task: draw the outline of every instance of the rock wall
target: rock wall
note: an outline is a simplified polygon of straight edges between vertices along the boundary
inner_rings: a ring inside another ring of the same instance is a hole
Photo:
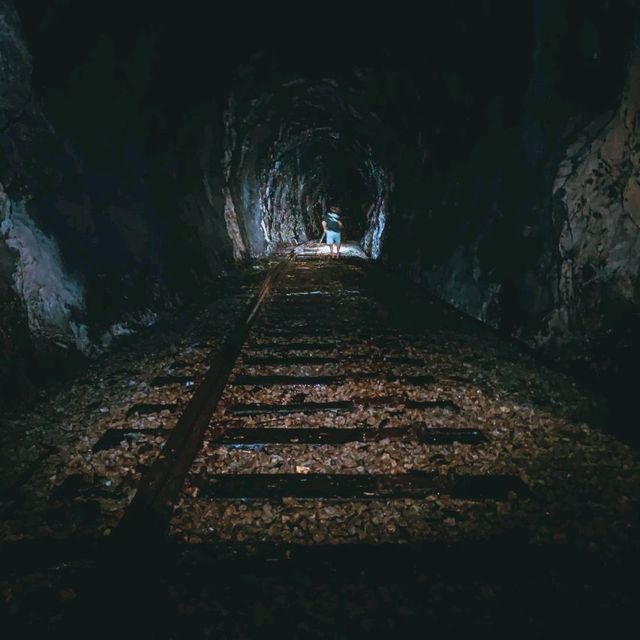
[[[532,3],[531,59],[512,63],[523,83],[505,84],[499,76],[508,67],[497,60],[494,78],[476,81],[470,73],[457,72],[436,88],[444,103],[459,106],[449,116],[459,122],[458,128],[443,126],[444,115],[418,145],[424,153],[398,164],[385,260],[462,310],[518,338],[609,390],[626,389],[640,353],[639,230],[638,120],[640,87],[635,29],[640,18],[635,2],[593,3],[537,1]],[[452,99],[465,86],[466,106]]]
[[[629,349],[637,349],[640,339],[640,55],[636,54],[629,68],[628,80],[619,106],[615,113],[596,120],[583,130],[573,144],[568,147],[558,167],[553,189],[553,213],[556,228],[560,231],[557,242],[560,264],[555,308],[536,342],[542,345],[575,350],[575,357],[584,359],[594,349],[608,363],[618,362]]]
[[[84,40],[82,34],[73,35],[87,50],[66,60],[67,48],[57,41],[65,24],[64,13],[36,7],[24,14],[33,22],[24,28],[11,0],[0,0],[0,317],[0,404],[28,396],[41,384],[56,380],[67,370],[109,348],[114,338],[152,324],[161,310],[212,290],[217,276],[234,260],[224,213],[224,182],[221,165],[223,133],[222,111],[202,100],[199,113],[171,110],[171,101],[165,113],[154,107],[171,88],[161,83],[159,88],[149,80],[156,52],[153,34],[141,39],[132,33],[130,45],[98,36]],[[47,29],[41,34],[36,29],[41,21]],[[75,67],[60,67],[62,61]],[[32,59],[31,44],[37,53]]]
[[[67,271],[63,265],[58,245],[54,239],[45,235],[28,215],[24,201],[13,202],[0,190],[0,207],[3,213],[0,229],[5,245],[14,252],[15,262],[13,274],[13,287],[26,308],[29,330],[34,337],[51,340],[62,345],[74,345],[79,351],[88,353],[91,347],[87,334],[87,327],[80,319],[85,316],[85,296],[83,284]]]
[[[57,243],[45,235],[27,212],[26,203],[29,196],[30,177],[46,182],[53,179],[47,174],[37,153],[29,153],[29,145],[34,139],[48,144],[52,139],[51,129],[35,104],[31,83],[32,60],[22,36],[18,17],[12,5],[6,0],[0,0],[0,318],[0,407],[8,398],[18,396],[32,389],[34,363],[40,340],[51,330],[51,340],[62,344],[63,349],[75,341],[71,318],[74,311],[81,311],[83,304],[81,288],[63,268]],[[76,334],[82,344],[80,324],[75,324]]]

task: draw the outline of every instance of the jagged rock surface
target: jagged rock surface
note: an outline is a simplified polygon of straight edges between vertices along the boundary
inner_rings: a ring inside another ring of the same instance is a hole
[[[640,310],[640,136],[638,118],[640,111],[640,60],[636,59],[630,67],[628,84],[618,110],[611,116],[595,121],[582,132],[575,144],[571,145],[559,166],[553,193],[556,217],[561,228],[558,244],[561,263],[556,308],[548,324],[550,338],[584,353],[587,340],[610,348],[622,346],[609,343],[638,336],[628,335],[630,327],[637,326]]]

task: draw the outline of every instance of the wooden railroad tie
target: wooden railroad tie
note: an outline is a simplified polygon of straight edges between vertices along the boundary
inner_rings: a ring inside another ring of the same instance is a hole
[[[373,372],[361,372],[347,375],[309,376],[281,375],[237,375],[229,383],[235,386],[261,386],[298,385],[303,386],[328,385],[340,385],[350,381],[371,380],[379,380],[389,382],[400,382],[408,385],[421,386],[433,385],[437,381],[433,376],[427,375],[410,376],[388,375],[383,375]]]
[[[524,497],[530,497],[530,491],[518,476],[510,475],[475,475],[445,476],[435,473],[408,472],[400,474],[320,474],[316,473],[242,474],[210,474],[189,484],[197,489],[197,497],[210,500],[279,500],[286,497],[304,499],[381,500],[414,498],[418,499],[433,495],[446,495],[455,499],[472,500],[506,500],[511,493]]]
[[[401,405],[408,409],[426,409],[443,408],[459,413],[459,406],[448,400],[431,400],[423,401],[409,400],[397,397],[373,397],[371,398],[361,398],[350,400],[327,402],[319,402],[295,403],[284,405],[260,404],[237,404],[229,407],[225,413],[234,416],[252,416],[266,414],[273,414],[284,415],[296,413],[315,413],[329,411],[354,411],[357,406],[386,405],[390,404]]]
[[[479,444],[488,440],[481,430],[470,428],[432,428],[421,425],[411,425],[406,427],[388,428],[362,427],[340,428],[290,428],[268,427],[221,427],[211,441],[222,446],[245,447],[249,448],[262,445],[293,444],[342,444],[350,442],[375,442],[386,439],[408,441],[412,440],[426,444],[442,445],[457,442],[461,444]],[[171,429],[154,428],[141,429],[108,429],[91,448],[93,453],[118,447],[124,442],[132,442],[147,437],[168,437]]]
[[[310,427],[295,428],[261,427],[233,427],[226,429],[216,443],[223,445],[240,447],[273,444],[342,444],[352,442],[375,442],[387,439],[395,441],[415,441],[427,444],[449,444],[456,442],[463,444],[479,444],[488,440],[481,430],[470,428],[431,428],[421,425],[410,425],[410,426],[391,428],[359,427],[344,428]]]

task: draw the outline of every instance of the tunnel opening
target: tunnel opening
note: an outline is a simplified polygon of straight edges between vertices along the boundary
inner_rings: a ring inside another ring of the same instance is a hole
[[[243,229],[249,255],[266,255],[275,249],[321,237],[321,219],[330,203],[340,204],[346,219],[345,236],[360,245],[369,256],[379,258],[382,248],[389,198],[389,170],[380,162],[378,150],[380,124],[375,112],[365,117],[357,99],[361,99],[353,85],[356,74],[347,81],[330,78],[315,79],[288,75],[262,87],[254,80],[256,75],[265,82],[263,69],[258,64],[250,76],[237,81],[226,113],[226,168],[230,185],[230,206]]]

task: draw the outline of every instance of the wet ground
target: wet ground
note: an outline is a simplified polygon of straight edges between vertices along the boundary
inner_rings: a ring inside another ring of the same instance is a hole
[[[632,616],[638,561],[640,459],[636,452],[601,429],[601,407],[569,377],[547,368],[517,344],[462,316],[375,265],[354,257],[317,259],[308,249],[291,265],[253,323],[175,504],[164,540],[113,545],[112,537],[138,488],[232,328],[256,290],[264,268],[256,268],[212,304],[171,327],[150,332],[94,365],[82,378],[28,412],[11,418],[2,434],[2,558],[7,569],[2,580],[6,624],[18,633],[128,633],[142,637],[247,637],[354,638],[413,632],[463,635],[481,630],[537,637],[615,630]]]

